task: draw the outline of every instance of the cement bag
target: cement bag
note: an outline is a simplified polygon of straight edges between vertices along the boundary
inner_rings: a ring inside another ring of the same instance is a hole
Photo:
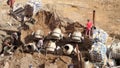
[[[106,43],[107,41],[108,35],[104,30],[100,29],[97,29],[93,30],[93,38],[95,42],[96,38],[98,40],[102,43]]]
[[[120,42],[116,43],[114,43],[111,47],[111,54],[112,58],[117,59],[119,59],[120,57]]]
[[[102,43],[100,42],[96,42],[98,43],[94,43],[92,46],[92,50],[91,48],[90,54],[92,61],[95,61],[100,62],[106,58],[106,54],[107,50],[106,46]]]
[[[72,45],[70,44],[66,44],[65,46],[64,44],[63,51],[65,54],[70,55],[73,51],[74,49]]]
[[[49,42],[46,49],[48,51],[54,52],[56,48],[56,43],[52,41],[49,41]]]
[[[72,40],[77,41],[81,41],[82,36],[81,32],[73,32],[72,36]]]
[[[56,39],[61,39],[62,35],[61,29],[59,28],[55,28],[52,33],[51,36]]]

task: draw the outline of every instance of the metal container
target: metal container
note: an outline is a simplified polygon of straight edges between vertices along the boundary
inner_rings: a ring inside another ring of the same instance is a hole
[[[62,35],[61,29],[59,28],[55,28],[52,32],[51,36],[52,38],[61,39]]]
[[[25,45],[25,51],[28,52],[34,52],[36,50],[36,46],[35,43],[29,43]]]
[[[82,34],[81,33],[81,32],[75,31],[74,33],[73,31],[72,37],[71,35],[72,40],[77,41],[81,41]]]
[[[64,45],[64,46],[63,50],[65,54],[70,55],[73,51],[74,50],[73,45],[69,44],[68,44]]]
[[[36,39],[37,38],[43,38],[43,31],[41,30],[37,30],[34,35]]]
[[[56,43],[52,41],[49,41],[49,42],[46,49],[48,51],[54,52],[56,48]]]

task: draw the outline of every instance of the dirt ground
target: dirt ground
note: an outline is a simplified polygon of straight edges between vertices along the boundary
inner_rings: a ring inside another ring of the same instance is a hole
[[[120,24],[120,12],[119,14],[120,8],[120,0],[84,0],[42,0],[43,9],[45,10],[52,11],[50,12],[56,11],[56,12],[60,18],[61,19],[67,21],[77,22],[76,21],[85,26],[88,18],[89,19],[92,21],[92,19],[93,13],[92,15],[93,10],[97,10],[96,11],[95,23],[96,27],[101,28],[107,32],[108,32],[110,36],[115,36],[120,39],[120,28],[119,30]],[[58,67],[59,68],[67,68],[66,66],[71,63],[72,63],[72,58],[68,56],[61,56],[60,59],[56,59],[60,56],[49,54],[46,56],[43,54],[34,53],[34,54],[19,53],[19,51],[17,52],[15,52],[15,54],[11,56],[7,56],[3,58],[0,57],[0,68],[29,68],[30,64],[31,66],[32,64],[33,68],[43,68],[45,63],[48,64],[51,62],[55,62]],[[6,34],[10,34],[9,32],[17,31],[17,26],[18,28],[20,24],[21,23],[15,20],[15,19],[8,15],[10,7],[6,4],[6,0],[2,1],[0,0],[0,12],[1,10],[0,19],[0,37]],[[22,31],[22,38],[21,38],[23,42],[25,41],[25,37],[33,32],[38,29],[40,29],[44,30],[46,36],[51,30],[50,27],[43,21],[40,20],[45,19],[38,16],[38,17],[35,18],[37,18],[37,22],[33,25],[32,26],[29,30]],[[27,0],[16,0],[16,3],[20,3],[25,4]],[[67,25],[66,23],[62,23],[62,25],[66,26]],[[5,67],[5,65],[9,66],[10,67]],[[54,61],[57,60],[59,61]],[[9,63],[8,65],[6,64]],[[68,22],[70,23],[72,22]],[[71,27],[70,29],[72,29]],[[111,41],[110,39],[109,41]],[[62,57],[62,61],[61,59]]]

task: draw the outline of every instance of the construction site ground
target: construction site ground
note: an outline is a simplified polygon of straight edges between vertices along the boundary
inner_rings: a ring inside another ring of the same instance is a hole
[[[114,36],[119,39],[120,39],[120,28],[119,30],[120,24],[120,12],[119,14],[120,8],[120,0],[42,0],[42,9],[53,12],[55,11],[62,20],[64,20],[63,24],[62,22],[63,27],[67,26],[68,24],[68,20],[70,25],[73,22],[78,22],[84,26],[86,25],[87,19],[90,19],[92,22],[93,10],[96,10],[95,24],[97,28],[100,28],[106,31],[109,35],[108,41],[107,45],[110,45],[112,37]],[[29,67],[31,64],[33,68],[42,68],[45,66],[42,64],[47,64],[45,65],[50,66],[50,63],[55,63],[52,65],[57,65],[58,67],[59,68],[67,68],[68,64],[73,63],[73,58],[63,55],[62,56],[51,54],[47,54],[45,57],[45,54],[39,53],[39,54],[35,52],[36,53],[31,54],[27,53],[21,53],[18,49],[14,54],[10,56],[0,57],[0,68],[29,68]],[[0,12],[1,10],[0,17],[0,44],[1,44],[3,39],[12,32],[17,31],[17,29],[20,25],[20,22],[19,22],[9,15],[9,13],[10,7],[7,5],[6,0],[0,0]],[[38,29],[40,29],[44,30],[46,36],[51,30],[52,25],[46,24],[45,21],[44,16],[43,18],[41,14],[39,14],[34,18],[36,19],[36,23],[34,25],[30,25],[30,29],[28,30],[22,30],[22,34],[21,39],[25,44],[26,39],[25,41],[26,36],[27,36],[33,32]],[[27,1],[28,0],[16,0],[16,3],[20,3],[24,5]],[[68,27],[71,30],[74,28]],[[64,30],[64,27],[62,32],[66,32]],[[1,47],[2,45],[0,45]],[[83,46],[85,46],[84,44]]]

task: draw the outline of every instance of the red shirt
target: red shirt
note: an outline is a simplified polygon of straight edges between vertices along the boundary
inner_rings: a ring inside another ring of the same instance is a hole
[[[8,0],[8,5],[9,3],[10,7],[13,7],[13,5],[15,1],[16,0]]]
[[[87,25],[87,29],[90,30],[91,30],[91,29],[93,25],[93,23],[92,22],[88,22]]]

